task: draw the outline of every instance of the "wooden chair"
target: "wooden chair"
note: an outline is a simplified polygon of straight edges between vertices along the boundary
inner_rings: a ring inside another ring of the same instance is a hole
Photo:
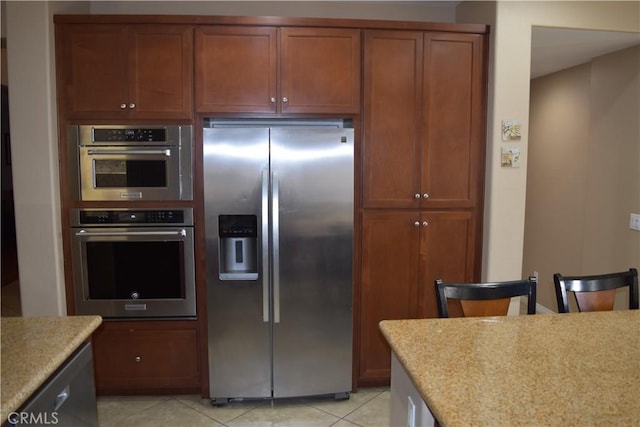
[[[629,287],[629,309],[639,309],[638,274],[636,268],[632,268],[624,272],[597,275],[583,276],[564,276],[558,273],[554,274],[554,282],[559,313],[569,313],[569,308],[567,292],[573,292],[578,306],[578,311],[604,311],[613,310],[616,289],[623,287]]]
[[[448,305],[448,299],[459,299],[464,316],[469,317],[499,316],[507,314],[511,297],[526,295],[528,297],[527,314],[536,314],[536,288],[537,280],[534,276],[526,280],[486,283],[446,283],[439,279],[435,281],[435,285],[439,317],[444,318],[449,318]]]

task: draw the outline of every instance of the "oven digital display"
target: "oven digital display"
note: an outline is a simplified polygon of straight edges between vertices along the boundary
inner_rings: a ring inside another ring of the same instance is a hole
[[[147,222],[145,212],[123,212],[118,214],[118,223],[136,223],[140,222],[144,223]]]

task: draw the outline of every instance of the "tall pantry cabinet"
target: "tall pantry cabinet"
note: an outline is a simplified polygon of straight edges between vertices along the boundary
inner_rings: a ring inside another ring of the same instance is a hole
[[[469,33],[378,30],[364,32],[364,67],[362,214],[360,312],[359,316],[360,332],[358,385],[363,386],[388,383],[390,376],[390,350],[378,328],[378,323],[385,319],[437,317],[434,284],[436,278],[452,281],[480,280],[481,228],[484,171],[485,91],[484,39],[482,35]]]

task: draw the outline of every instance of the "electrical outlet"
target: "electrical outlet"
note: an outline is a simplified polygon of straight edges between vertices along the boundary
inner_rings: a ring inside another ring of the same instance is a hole
[[[415,427],[415,405],[410,396],[408,396],[407,421],[407,427]]]
[[[640,214],[632,213],[630,215],[630,220],[629,227],[631,230],[635,230],[640,231]]]

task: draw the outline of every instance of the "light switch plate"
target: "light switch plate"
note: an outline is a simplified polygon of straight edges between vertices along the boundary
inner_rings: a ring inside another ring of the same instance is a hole
[[[631,230],[635,230],[640,231],[640,214],[632,213],[630,215],[630,220],[629,227]]]

